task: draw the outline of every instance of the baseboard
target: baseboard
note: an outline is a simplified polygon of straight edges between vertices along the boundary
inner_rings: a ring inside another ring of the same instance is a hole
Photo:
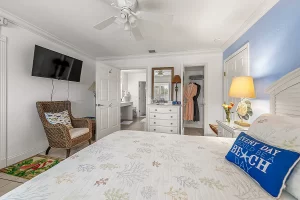
[[[11,165],[28,158],[45,151],[48,146],[47,144],[42,144],[44,145],[41,145],[35,148],[33,148],[21,154],[10,156],[8,157],[7,162],[7,166]]]

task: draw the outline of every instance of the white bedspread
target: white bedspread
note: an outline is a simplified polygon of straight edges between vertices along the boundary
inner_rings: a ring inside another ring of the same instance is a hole
[[[251,179],[240,170],[231,164],[225,161],[224,157],[233,143],[234,139],[209,137],[183,136],[145,132],[121,131],[110,135],[72,156],[51,169],[24,184],[0,198],[0,200],[81,200],[193,200],[264,200],[273,199],[265,192]],[[281,199],[290,200],[295,199],[285,193]]]

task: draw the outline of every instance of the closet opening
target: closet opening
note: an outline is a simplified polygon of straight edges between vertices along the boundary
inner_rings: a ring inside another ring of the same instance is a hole
[[[200,136],[204,136],[205,124],[205,94],[204,90],[205,78],[205,66],[184,66],[183,73],[183,97],[182,120],[183,120],[182,124],[183,134],[186,135]]]

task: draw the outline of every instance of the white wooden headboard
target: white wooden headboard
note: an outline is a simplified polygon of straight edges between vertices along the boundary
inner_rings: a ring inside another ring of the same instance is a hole
[[[266,93],[270,94],[270,112],[273,114],[281,115],[285,115],[295,117],[300,117],[300,68],[297,68],[297,69],[291,72],[280,79],[273,84],[268,88],[267,87]]]

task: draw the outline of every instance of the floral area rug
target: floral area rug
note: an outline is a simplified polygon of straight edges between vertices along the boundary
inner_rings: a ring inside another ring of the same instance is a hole
[[[7,167],[0,170],[0,172],[14,176],[20,177],[29,180],[40,174],[44,172],[61,162],[64,159],[58,158],[54,158],[49,156],[43,155],[37,155]]]

